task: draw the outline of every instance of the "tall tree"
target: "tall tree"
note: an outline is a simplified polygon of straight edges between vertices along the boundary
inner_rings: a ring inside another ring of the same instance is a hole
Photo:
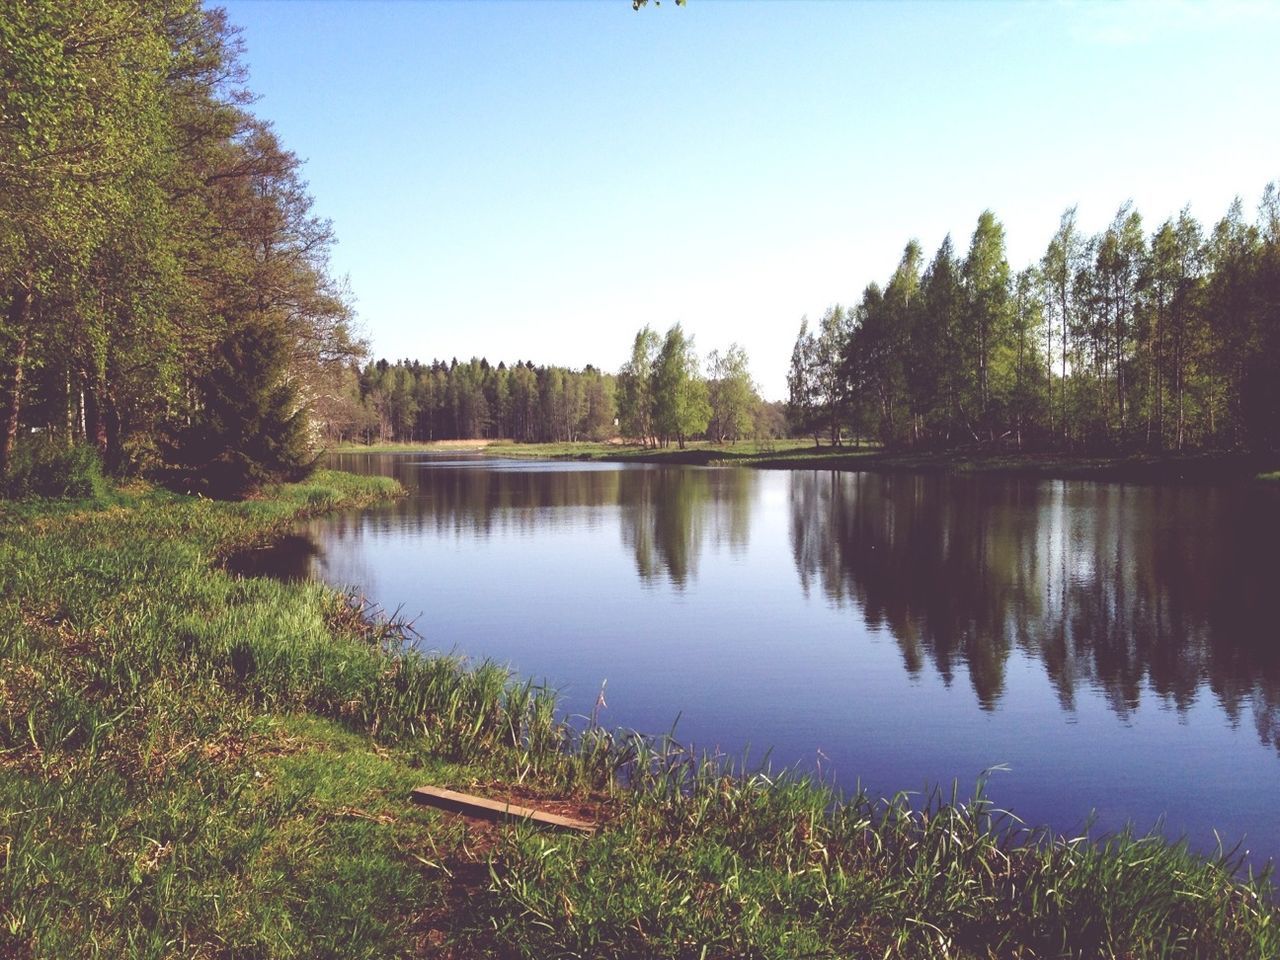
[[[678,322],[668,330],[654,365],[653,378],[654,411],[653,422],[655,431],[668,445],[673,438],[682,449],[688,437],[706,430],[710,415],[706,381],[701,377],[692,339],[685,336],[681,326]]]
[[[951,237],[947,234],[921,280],[920,303],[910,337],[910,355],[906,375],[917,418],[925,422],[917,433],[935,431],[949,441],[958,422],[958,375],[961,362],[957,342],[964,302],[961,280],[961,266],[955,255]]]
[[[621,432],[625,436],[639,439],[646,445],[656,441],[653,422],[654,406],[653,383],[655,365],[660,347],[660,336],[647,324],[635,337],[630,358],[620,371],[618,379],[618,411]]]
[[[991,359],[996,346],[1007,333],[1009,321],[1009,282],[1010,270],[1005,254],[1004,227],[989,209],[980,214],[963,268],[963,279],[965,294],[965,328],[961,339],[968,372],[967,383],[970,409],[976,409],[977,423],[991,441],[996,437],[991,408]]]
[[[1011,309],[1012,341],[1007,347],[1011,354],[1012,380],[1008,404],[1010,426],[1018,446],[1022,447],[1027,427],[1038,419],[1041,412],[1047,405],[1048,380],[1039,349],[1045,324],[1041,282],[1034,267],[1028,267],[1019,272],[1014,280]]]
[[[816,408],[825,423],[830,441],[834,446],[842,443],[842,425],[847,412],[849,395],[847,381],[841,367],[850,329],[848,312],[839,304],[835,304],[825,311],[820,321],[811,356],[814,365],[813,378]]]
[[[735,442],[752,430],[754,410],[759,401],[749,370],[747,354],[740,345],[733,343],[722,353],[713,350],[707,361],[707,377],[711,418],[708,426],[709,438],[721,443],[728,439]]]
[[[793,348],[787,377],[788,395],[786,411],[791,433],[813,433],[815,445],[819,444],[819,421],[817,415],[816,356],[816,340],[808,328],[808,316],[802,318],[798,335]]]
[[[1050,322],[1046,327],[1047,339],[1046,359],[1051,380],[1055,346],[1060,367],[1060,402],[1059,406],[1060,434],[1064,439],[1069,437],[1069,418],[1067,406],[1067,380],[1069,349],[1068,341],[1070,329],[1075,321],[1076,307],[1074,296],[1074,282],[1083,256],[1083,240],[1076,225],[1077,208],[1073,205],[1062,214],[1059,227],[1041,260],[1041,277],[1046,287],[1045,301]],[[1055,345],[1052,335],[1053,321],[1057,322],[1059,335]],[[1051,404],[1050,409],[1050,431],[1053,427]]]

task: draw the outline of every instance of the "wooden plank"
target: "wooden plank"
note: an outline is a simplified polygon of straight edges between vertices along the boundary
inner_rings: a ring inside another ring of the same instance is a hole
[[[572,830],[587,833],[595,833],[596,825],[585,821],[544,812],[502,801],[496,801],[432,786],[424,786],[412,790],[412,797],[418,802],[450,811],[492,820],[521,820],[559,829]]]

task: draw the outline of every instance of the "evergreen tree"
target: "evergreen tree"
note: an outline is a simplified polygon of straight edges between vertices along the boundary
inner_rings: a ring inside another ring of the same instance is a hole
[[[196,383],[199,402],[188,424],[175,431],[170,457],[182,487],[217,497],[242,498],[266,483],[303,478],[314,466],[317,456],[307,412],[288,373],[290,341],[281,322],[243,322],[234,324],[216,350],[208,368]]]

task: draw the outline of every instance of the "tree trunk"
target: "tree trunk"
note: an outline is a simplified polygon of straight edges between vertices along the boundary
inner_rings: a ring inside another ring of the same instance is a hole
[[[100,377],[86,370],[81,371],[85,403],[85,416],[86,440],[94,446],[105,461],[108,445],[108,435],[103,403],[104,399]]]
[[[31,290],[25,286],[15,285],[9,311],[8,322],[16,337],[9,388],[0,435],[0,479],[7,478],[20,424],[21,400],[31,303]]]
[[[1069,439],[1067,403],[1067,384],[1066,375],[1067,371],[1068,305],[1065,289],[1061,296],[1062,338],[1061,379],[1062,411],[1062,428],[1064,441]]]
[[[1177,405],[1176,448],[1181,452],[1184,442],[1184,383],[1185,379],[1184,368],[1185,360],[1184,331],[1180,324],[1175,341],[1175,385]]]

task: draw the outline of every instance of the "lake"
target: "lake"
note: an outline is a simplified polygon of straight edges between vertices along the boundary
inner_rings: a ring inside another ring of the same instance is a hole
[[[390,455],[341,455],[336,468],[395,476],[410,492],[398,502],[311,522],[255,561],[260,571],[356,587],[387,611],[413,618],[424,648],[494,659],[559,689],[565,714],[588,714],[607,679],[602,724],[666,733],[702,748],[817,772],[849,789],[859,783],[878,796],[958,780],[966,792],[984,769],[1005,764],[988,786],[994,801],[1026,820],[1072,835],[1093,814],[1097,832],[1156,825],[1208,852],[1217,829],[1230,844],[1243,839],[1255,863],[1280,854],[1280,489],[1261,485],[1167,486],[977,477],[703,468]]]

